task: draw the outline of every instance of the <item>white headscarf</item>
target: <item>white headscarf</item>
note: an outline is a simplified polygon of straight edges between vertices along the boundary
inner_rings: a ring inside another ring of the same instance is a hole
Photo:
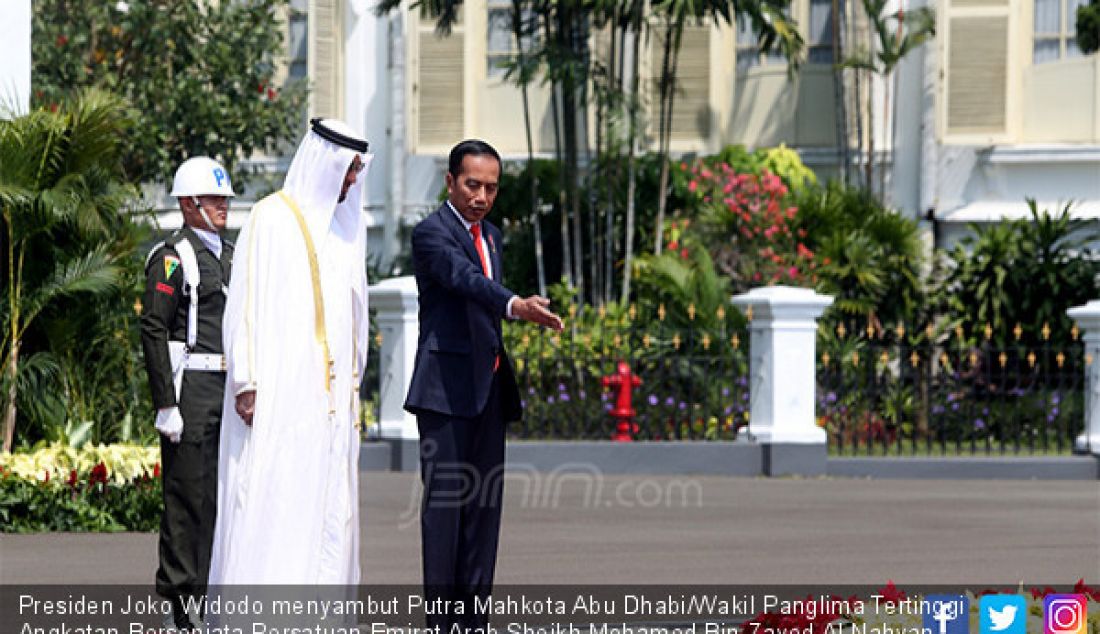
[[[329,229],[335,213],[338,224],[354,230],[358,216],[361,212],[361,198],[362,186],[373,155],[361,154],[350,148],[339,145],[323,138],[311,129],[302,140],[288,170],[283,189],[300,207],[315,241],[319,241]],[[350,188],[344,201],[337,203],[347,170],[358,153],[364,167],[355,184]],[[323,119],[322,125],[346,137],[361,139],[347,124],[335,119]]]

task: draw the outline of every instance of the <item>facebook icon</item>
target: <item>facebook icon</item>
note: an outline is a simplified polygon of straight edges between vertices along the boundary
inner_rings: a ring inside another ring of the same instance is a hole
[[[921,610],[924,630],[930,634],[969,634],[969,598],[965,595],[929,595],[924,598]]]

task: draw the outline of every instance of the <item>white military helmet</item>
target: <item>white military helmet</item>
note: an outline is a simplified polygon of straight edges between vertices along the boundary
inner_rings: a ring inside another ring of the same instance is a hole
[[[217,161],[205,156],[198,156],[189,159],[182,163],[176,171],[170,196],[178,198],[183,197],[208,195],[231,197],[235,196],[228,173]]]

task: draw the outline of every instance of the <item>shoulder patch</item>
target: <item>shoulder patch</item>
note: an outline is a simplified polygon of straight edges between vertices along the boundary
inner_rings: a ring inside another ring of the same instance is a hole
[[[179,266],[180,262],[176,256],[170,255],[165,255],[163,263],[164,265],[165,277],[169,279]]]

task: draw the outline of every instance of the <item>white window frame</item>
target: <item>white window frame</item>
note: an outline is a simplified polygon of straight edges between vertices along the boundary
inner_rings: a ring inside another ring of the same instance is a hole
[[[486,0],[486,35],[485,40],[486,78],[503,80],[506,70],[499,62],[510,62],[518,58],[519,52],[510,24],[511,14],[513,8],[511,0]],[[509,18],[508,39],[508,50],[492,48],[493,26],[492,14],[496,12],[505,12]],[[539,35],[526,35],[524,45],[526,50],[529,50]],[[524,21],[529,23],[534,18],[534,14],[529,10],[525,10]]]
[[[1076,44],[1076,8],[1081,5],[1087,4],[1087,0],[1054,0],[1059,6],[1059,31],[1039,31],[1039,21],[1036,15],[1041,0],[1033,0],[1031,13],[1032,19],[1032,42],[1030,60],[1033,65],[1037,65],[1053,63],[1083,56]],[[1056,57],[1040,60],[1036,58],[1037,46],[1040,41],[1058,41],[1058,53]]]

